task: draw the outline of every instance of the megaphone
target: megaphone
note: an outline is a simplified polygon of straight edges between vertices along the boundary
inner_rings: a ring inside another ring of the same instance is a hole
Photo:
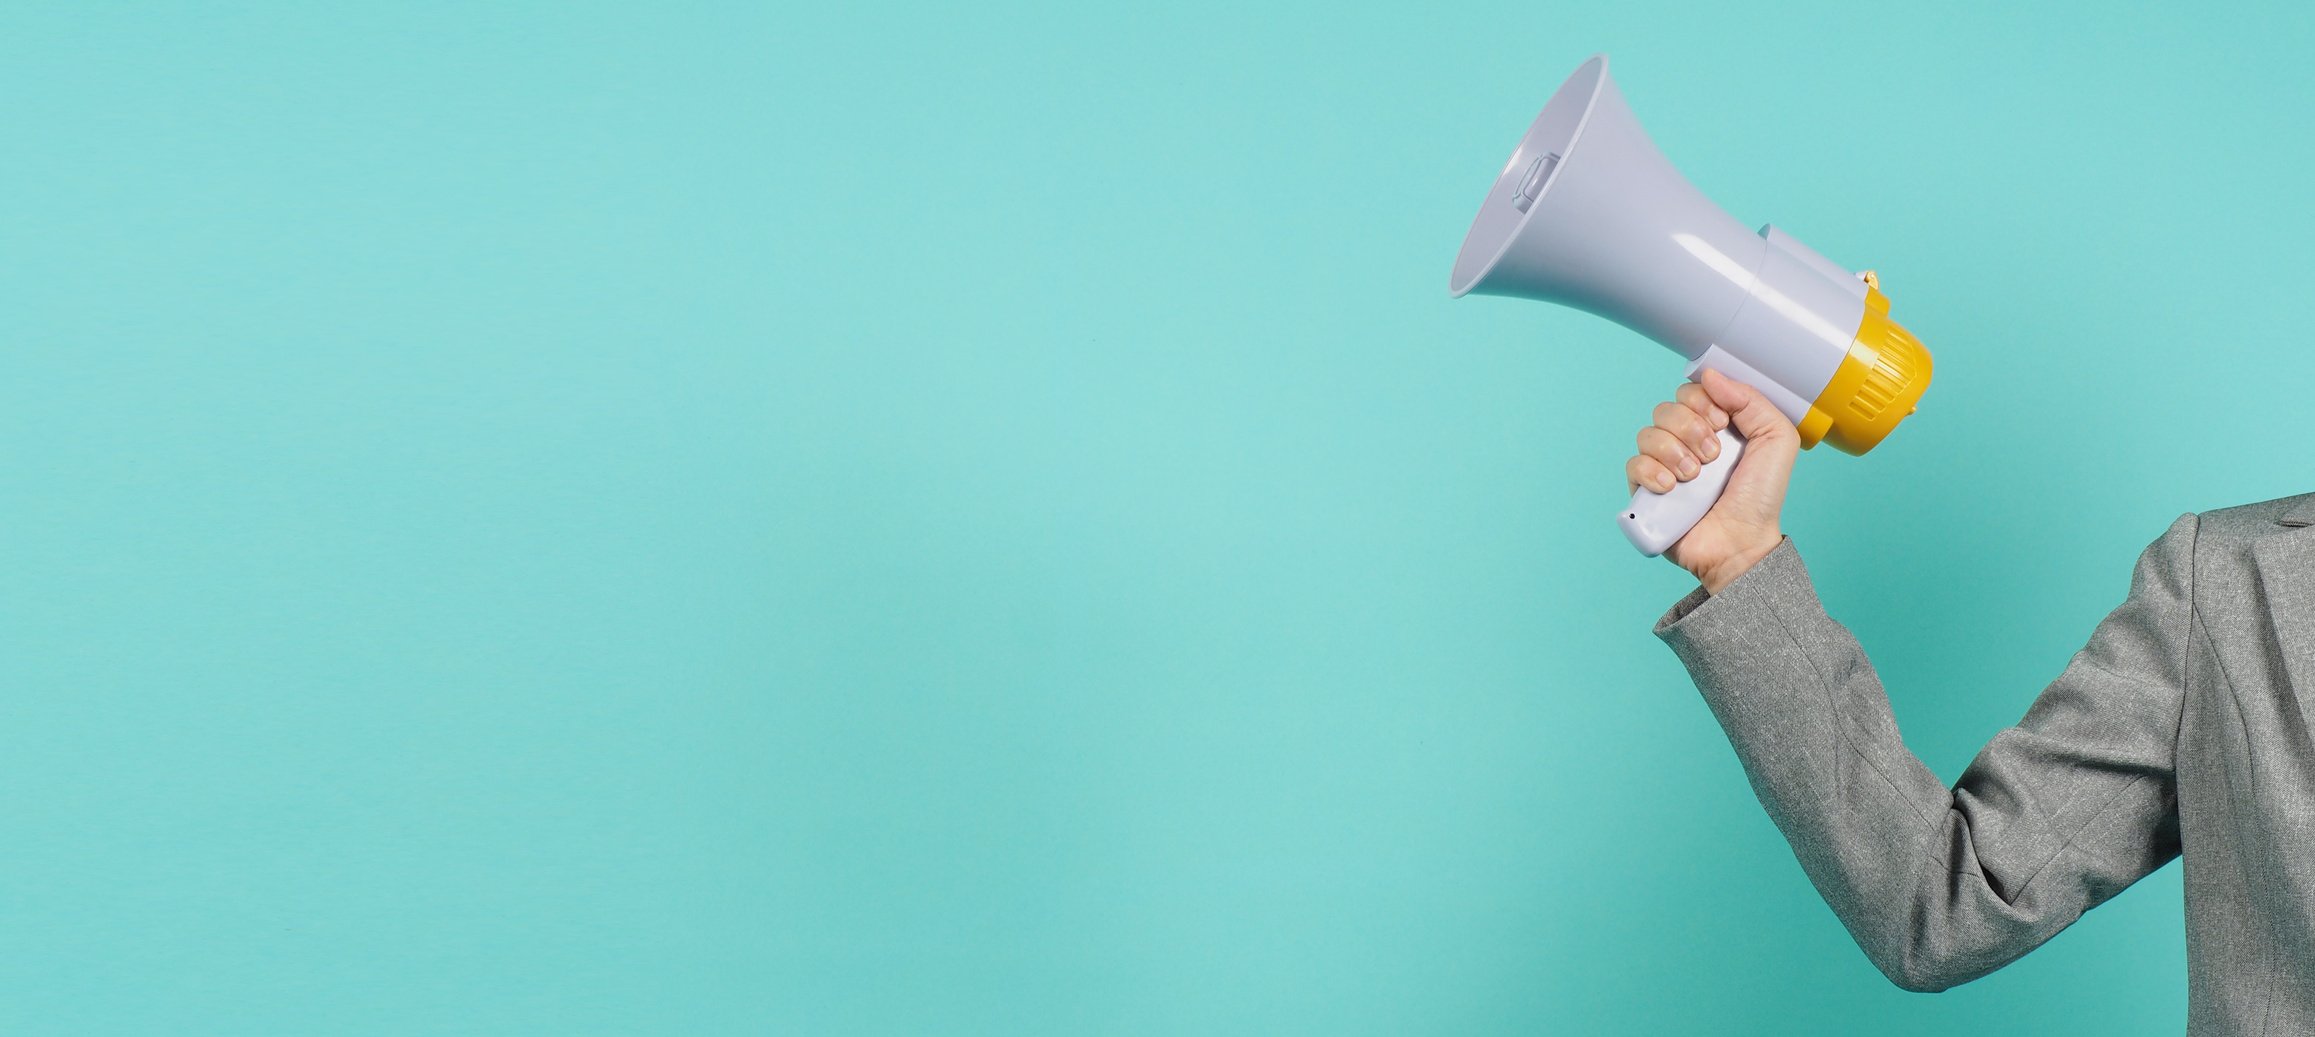
[[[1851,273],[1772,225],[1748,231],[1684,179],[1643,132],[1612,79],[1605,54],[1592,56],[1562,83],[1529,128],[1490,189],[1455,260],[1449,291],[1534,299],[1578,308],[1623,325],[1688,358],[1687,379],[1709,368],[1756,387],[1794,423],[1806,448],[1822,441],[1852,455],[1867,452],[1913,411],[1931,378],[1931,355],[1914,336],[1887,316],[1889,304],[1872,272]],[[1721,431],[1721,452],[1694,477],[1662,495],[1641,487],[1617,518],[1624,534],[1644,555],[1659,555],[1686,534],[1716,501],[1742,454],[1743,439],[1730,429]]]

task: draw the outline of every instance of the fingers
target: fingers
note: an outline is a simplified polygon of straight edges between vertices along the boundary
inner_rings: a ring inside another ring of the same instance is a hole
[[[1714,429],[1726,428],[1730,423],[1730,414],[1711,399],[1709,392],[1702,385],[1695,382],[1683,382],[1676,391],[1675,398],[1678,403],[1703,416]]]
[[[1721,447],[1717,431],[1731,422],[1730,414],[1713,400],[1703,387],[1695,383],[1683,383],[1676,392],[1676,401],[1659,404],[1652,413],[1653,424],[1641,430],[1636,439],[1638,453],[1627,461],[1626,472],[1629,488],[1645,487],[1656,492],[1667,492],[1678,482],[1695,477],[1702,467],[1718,457]]]
[[[1676,436],[1663,428],[1652,425],[1641,429],[1636,438],[1639,456],[1655,461],[1683,481],[1695,476],[1700,471],[1702,460]]]
[[[1626,468],[1628,493],[1643,487],[1657,493],[1668,493],[1677,482],[1671,470],[1652,457],[1641,455],[1628,458]]]
[[[1683,403],[1667,402],[1658,405],[1653,412],[1654,426],[1672,434],[1699,462],[1708,463],[1718,455],[1719,443],[1716,430],[1708,418]]]

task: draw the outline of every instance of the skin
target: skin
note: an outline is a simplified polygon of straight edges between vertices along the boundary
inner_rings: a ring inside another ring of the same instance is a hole
[[[1637,453],[1626,462],[1628,491],[1643,486],[1661,493],[1693,477],[1718,454],[1717,430],[1733,425],[1747,439],[1746,448],[1720,498],[1696,526],[1664,555],[1696,577],[1708,593],[1718,593],[1781,543],[1780,516],[1800,440],[1792,423],[1755,388],[1706,369],[1701,383],[1681,384],[1673,400],[1655,406],[1652,424],[1641,429],[1636,437]]]

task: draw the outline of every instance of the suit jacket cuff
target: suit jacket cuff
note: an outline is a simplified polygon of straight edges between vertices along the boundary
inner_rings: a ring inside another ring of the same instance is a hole
[[[1770,553],[1714,595],[1698,587],[1672,605],[1655,623],[1653,630],[1697,675],[1741,665],[1747,656],[1759,653],[1764,646],[1787,649],[1791,637],[1776,615],[1781,610],[1797,617],[1821,610],[1810,576],[1790,537],[1784,537]]]
[[[1796,849],[1819,837],[1801,816],[1814,809],[1840,766],[1832,754],[1842,720],[1830,714],[1831,691],[1822,678],[1827,665],[1840,665],[1838,627],[1824,611],[1797,550],[1788,538],[1717,594],[1706,595],[1700,588],[1673,606],[1657,623],[1653,631],[1674,650],[1731,742],[1770,815],[1796,842]],[[1795,630],[1814,635],[1804,643]]]

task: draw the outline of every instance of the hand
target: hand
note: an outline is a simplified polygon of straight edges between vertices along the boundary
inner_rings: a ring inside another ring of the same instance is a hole
[[[1708,593],[1717,593],[1781,543],[1780,514],[1800,440],[1796,428],[1760,391],[1706,368],[1702,383],[1681,384],[1673,400],[1654,408],[1654,423],[1637,433],[1638,453],[1626,462],[1628,488],[1667,492],[1676,482],[1691,479],[1720,452],[1716,431],[1732,424],[1748,442],[1719,499],[1697,524],[1666,552],[1666,557],[1696,576]]]

